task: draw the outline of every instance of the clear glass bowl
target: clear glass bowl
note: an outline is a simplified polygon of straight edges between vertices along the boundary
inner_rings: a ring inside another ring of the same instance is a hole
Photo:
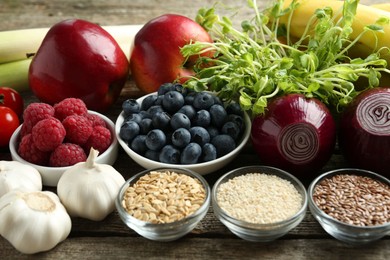
[[[326,232],[335,238],[348,244],[355,245],[365,244],[379,239],[390,234],[390,221],[383,225],[369,226],[361,226],[348,224],[338,220],[330,216],[320,209],[314,201],[313,196],[315,187],[323,180],[339,174],[352,174],[362,176],[366,176],[384,183],[390,186],[390,181],[384,177],[376,173],[367,170],[350,168],[343,168],[330,171],[324,173],[313,180],[308,189],[309,202],[308,203],[310,211],[315,218]]]
[[[196,226],[205,216],[210,206],[211,194],[210,186],[204,178],[199,174],[190,170],[179,168],[156,168],[154,169],[145,170],[135,175],[126,181],[126,182],[121,188],[115,202],[116,208],[122,221],[130,228],[142,236],[148,239],[158,241],[171,241],[179,239],[193,230]],[[134,217],[127,212],[122,205],[122,201],[127,188],[137,182],[139,178],[151,172],[152,171],[171,171],[182,174],[185,174],[199,180],[203,187],[206,193],[205,199],[200,208],[190,215],[180,220],[169,223],[156,224],[149,222],[143,221]]]
[[[248,166],[240,168],[231,171],[219,178],[213,187],[212,192],[212,204],[215,216],[233,233],[244,240],[256,242],[267,242],[272,241],[288,233],[292,229],[296,227],[302,221],[305,216],[307,207],[307,195],[306,190],[302,183],[295,177],[287,172],[277,168],[265,166]],[[291,217],[285,220],[267,224],[257,224],[244,221],[232,217],[219,206],[217,200],[217,192],[220,185],[234,178],[234,177],[247,174],[248,173],[262,173],[270,175],[275,175],[290,182],[300,194],[302,198],[302,204],[300,209]]]

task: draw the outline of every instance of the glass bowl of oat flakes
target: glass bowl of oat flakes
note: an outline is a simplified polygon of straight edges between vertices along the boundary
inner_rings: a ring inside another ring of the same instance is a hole
[[[309,208],[312,214],[327,233],[339,240],[352,245],[358,245],[372,242],[390,234],[390,180],[376,173],[366,170],[360,169],[344,168],[334,170],[324,173],[316,178],[310,185],[308,190],[309,202]]]
[[[286,234],[298,225],[303,219],[306,213],[307,203],[307,195],[306,190],[302,183],[295,177],[287,172],[277,168],[265,166],[245,166],[231,171],[220,177],[214,185],[212,191],[212,204],[215,216],[233,233],[244,240],[259,242],[268,242],[276,239]]]
[[[210,188],[207,182],[200,174],[186,169],[178,168],[157,168],[143,171],[130,178],[121,188],[115,202],[118,213],[123,222],[130,228],[147,239],[159,241],[172,241],[180,238],[193,230],[198,223],[204,218],[210,206],[211,194]]]

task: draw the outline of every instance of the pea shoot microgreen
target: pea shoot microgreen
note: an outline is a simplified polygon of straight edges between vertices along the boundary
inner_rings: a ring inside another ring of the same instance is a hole
[[[361,78],[367,78],[367,88],[377,87],[382,73],[390,73],[386,67],[388,62],[380,57],[380,50],[371,54],[366,58],[351,58],[347,56],[349,48],[358,41],[365,32],[381,32],[383,24],[390,23],[385,19],[381,19],[375,24],[366,26],[364,31],[355,39],[351,40],[352,26],[359,0],[345,0],[340,15],[335,15],[332,9],[328,7],[317,9],[309,21],[301,38],[293,41],[288,34],[292,24],[292,15],[295,9],[299,7],[299,2],[294,0],[287,8],[283,8],[284,0],[275,0],[270,7],[261,12],[257,6],[256,0],[248,0],[248,5],[254,12],[254,17],[250,20],[242,21],[240,30],[233,27],[232,20],[226,16],[220,17],[216,12],[216,7],[199,9],[196,19],[214,38],[214,43],[194,42],[184,46],[181,50],[184,57],[188,57],[210,51],[214,53],[214,57],[199,57],[194,68],[196,74],[185,83],[186,87],[199,91],[208,90],[216,92],[224,101],[238,100],[242,108],[255,115],[264,113],[269,99],[276,96],[291,93],[301,93],[308,97],[316,97],[326,104],[339,110],[349,103],[360,92],[355,87],[356,81]],[[287,24],[282,24],[279,19],[284,16],[288,16]]]

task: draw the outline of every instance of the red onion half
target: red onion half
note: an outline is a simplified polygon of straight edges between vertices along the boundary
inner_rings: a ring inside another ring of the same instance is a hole
[[[340,120],[339,139],[339,145],[346,159],[352,166],[373,171],[386,176],[390,177],[390,88],[374,88],[365,91],[358,95],[353,101],[345,110],[342,115]]]
[[[332,155],[336,140],[336,129],[335,122],[329,110],[323,103],[316,99],[309,99],[300,94],[291,94],[274,99],[268,104],[266,112],[262,115],[256,116],[252,124],[251,135],[253,146],[257,153],[262,163],[283,169],[299,177],[315,176],[316,172],[325,165]]]

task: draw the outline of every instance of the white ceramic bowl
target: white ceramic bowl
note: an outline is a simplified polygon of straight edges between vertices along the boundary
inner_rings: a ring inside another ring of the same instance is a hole
[[[244,117],[245,129],[242,135],[241,139],[235,149],[229,153],[212,161],[194,164],[171,164],[163,163],[149,159],[131,150],[129,146],[120,138],[119,134],[121,126],[124,121],[124,114],[123,110],[118,117],[115,124],[115,132],[119,143],[126,153],[138,164],[146,169],[161,168],[175,168],[180,167],[188,169],[196,172],[202,175],[208,174],[212,172],[216,171],[222,168],[228,164],[237,156],[247,143],[250,136],[251,124],[250,118],[247,113],[244,113]],[[150,95],[157,94],[154,92],[137,99],[137,101],[140,105],[142,103],[143,99]]]
[[[9,145],[10,150],[12,159],[32,166],[38,170],[41,175],[43,185],[53,187],[57,186],[57,184],[64,171],[70,168],[72,166],[64,167],[51,167],[38,165],[28,162],[19,156],[17,152],[18,143],[19,135],[22,125],[20,125],[15,131],[11,137]],[[119,145],[115,133],[115,126],[113,122],[107,117],[99,113],[92,111],[88,111],[88,113],[97,115],[101,117],[105,121],[108,128],[111,132],[113,141],[112,143],[106,151],[97,157],[96,162],[104,164],[108,164],[112,165],[116,161],[118,154],[118,149]]]

